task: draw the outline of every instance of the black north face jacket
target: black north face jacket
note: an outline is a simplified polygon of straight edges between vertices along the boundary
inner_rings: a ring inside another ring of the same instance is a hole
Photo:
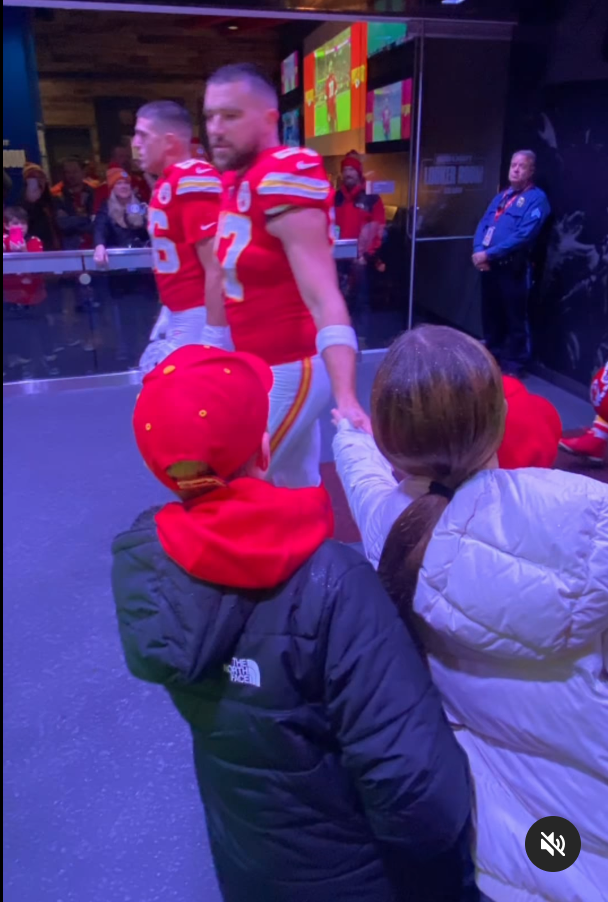
[[[470,787],[467,762],[443,715],[440,700],[428,672],[373,569],[355,551],[332,541],[323,544],[307,563],[273,591],[237,591],[196,580],[169,559],[159,543],[151,516],[115,541],[113,581],[121,639],[130,671],[140,679],[164,685],[192,730],[196,770],[221,891],[226,902],[471,902],[479,900],[470,853]]]

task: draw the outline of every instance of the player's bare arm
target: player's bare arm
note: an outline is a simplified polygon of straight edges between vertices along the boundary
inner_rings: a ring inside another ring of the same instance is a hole
[[[196,250],[201,265],[205,272],[205,297],[208,320],[208,327],[215,328],[227,328],[227,322],[225,310],[222,269],[215,251],[215,238],[197,243]]]
[[[339,289],[336,269],[327,235],[327,217],[323,210],[293,208],[270,220],[267,225],[268,232],[282,242],[300,292],[314,320],[319,332],[330,327],[350,327],[351,323],[344,299]],[[371,431],[369,418],[360,405],[356,393],[356,351],[346,344],[332,344],[322,352],[332,383],[333,391],[340,414],[355,426]]]

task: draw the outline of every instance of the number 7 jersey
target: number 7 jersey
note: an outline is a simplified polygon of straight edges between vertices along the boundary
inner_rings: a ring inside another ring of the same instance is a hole
[[[261,154],[245,174],[229,173],[224,177],[224,188],[216,248],[223,269],[227,316],[236,349],[256,354],[273,367],[315,356],[317,328],[301,295],[282,243],[266,230],[269,220],[291,209],[320,209],[326,213],[328,247],[333,243],[333,190],[318,154],[309,149],[275,148]]]
[[[216,237],[221,195],[221,180],[215,168],[202,160],[190,160],[169,167],[156,184],[150,204],[148,226],[151,238],[154,257],[154,267],[161,303],[175,313],[203,306],[205,302],[205,272],[199,260],[196,246],[199,242]]]

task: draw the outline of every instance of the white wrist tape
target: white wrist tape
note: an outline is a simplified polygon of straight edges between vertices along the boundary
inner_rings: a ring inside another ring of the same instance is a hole
[[[319,354],[323,354],[329,347],[336,346],[346,346],[351,348],[357,353],[359,348],[357,337],[354,329],[350,326],[342,325],[326,326],[318,332],[316,340],[316,346]]]
[[[235,350],[229,326],[216,326],[206,325],[203,331],[201,343],[204,345],[209,345],[227,351],[233,351]]]

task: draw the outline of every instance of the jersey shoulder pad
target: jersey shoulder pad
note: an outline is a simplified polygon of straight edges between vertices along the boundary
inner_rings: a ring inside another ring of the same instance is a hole
[[[299,147],[284,147],[274,152],[266,161],[267,167],[273,169],[278,167],[285,171],[305,171],[306,168],[311,169],[317,166],[323,166],[323,162],[322,158],[318,152],[309,148]]]
[[[176,196],[181,197],[186,195],[199,194],[220,195],[222,190],[222,183],[218,172],[212,165],[200,160],[190,160],[174,166],[170,179]]]
[[[260,198],[269,197],[297,198],[319,201],[325,200],[331,195],[332,187],[324,168],[321,156],[315,151],[305,148],[283,148],[266,159],[264,168],[259,172],[256,190]]]

